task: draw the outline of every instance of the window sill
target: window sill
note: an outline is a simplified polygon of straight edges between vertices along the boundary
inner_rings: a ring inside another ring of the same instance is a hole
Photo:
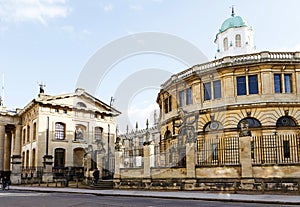
[[[52,142],[68,142],[68,140],[64,139],[52,139]]]

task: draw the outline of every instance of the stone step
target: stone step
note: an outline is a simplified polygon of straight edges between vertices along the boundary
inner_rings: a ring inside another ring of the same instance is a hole
[[[94,189],[113,189],[113,181],[97,181],[99,182],[95,185],[91,185],[90,187],[92,187]]]

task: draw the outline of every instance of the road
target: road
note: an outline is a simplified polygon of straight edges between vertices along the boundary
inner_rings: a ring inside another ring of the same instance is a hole
[[[273,204],[240,203],[230,202],[221,202],[207,201],[191,200],[169,199],[146,198],[140,197],[131,197],[101,196],[86,194],[55,193],[40,193],[42,192],[16,191],[11,190],[9,191],[0,191],[0,207],[32,207],[36,206],[41,207],[57,207],[61,206],[66,207],[130,207],[186,207],[184,206],[190,207],[194,206],[205,207],[241,207],[239,206],[248,207],[277,207]],[[285,205],[277,205],[278,207]]]

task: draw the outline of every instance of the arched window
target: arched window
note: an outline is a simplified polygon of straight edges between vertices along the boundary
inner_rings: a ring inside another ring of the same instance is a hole
[[[23,142],[24,145],[26,141],[26,129],[24,127],[22,136]]]
[[[235,37],[235,46],[237,47],[241,47],[241,35],[239,34],[238,33]]]
[[[281,117],[277,120],[276,127],[295,127],[297,125],[293,119],[291,117],[287,116],[283,116]]]
[[[55,125],[55,139],[60,140],[66,139],[65,138],[65,124],[60,122],[56,122]]]
[[[171,139],[172,138],[172,134],[170,130],[167,130],[165,134],[165,139]]]
[[[222,123],[215,121],[210,121],[212,122],[208,122],[204,127],[204,132],[215,131],[224,129],[223,128],[223,127]]]
[[[36,151],[34,148],[32,151],[31,165],[33,167],[37,166],[36,165]]]
[[[103,132],[103,128],[99,127],[95,127],[95,135],[94,133],[95,137],[95,140],[98,141],[102,140]]]
[[[30,140],[30,126],[28,126],[27,129],[27,142],[31,141]]]
[[[224,52],[225,51],[229,50],[228,49],[228,38],[227,37],[223,39]]]
[[[37,140],[36,139],[37,128],[37,124],[35,123],[34,122],[33,129],[33,141]]]
[[[76,106],[79,107],[86,108],[87,106],[82,102],[77,102]]]
[[[83,161],[85,152],[83,148],[75,148],[73,151],[73,166],[76,167],[83,167],[84,165]]]
[[[261,126],[261,124],[257,119],[250,117],[246,118],[245,118],[240,121],[239,122],[237,126],[238,129],[241,129],[241,124],[246,122],[246,120],[248,124],[248,128],[260,128]]]

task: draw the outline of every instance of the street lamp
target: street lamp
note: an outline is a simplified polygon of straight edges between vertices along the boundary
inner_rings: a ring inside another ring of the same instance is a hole
[[[108,124],[108,146],[107,153],[108,151],[107,162],[107,167],[109,172],[110,170],[110,124]]]

